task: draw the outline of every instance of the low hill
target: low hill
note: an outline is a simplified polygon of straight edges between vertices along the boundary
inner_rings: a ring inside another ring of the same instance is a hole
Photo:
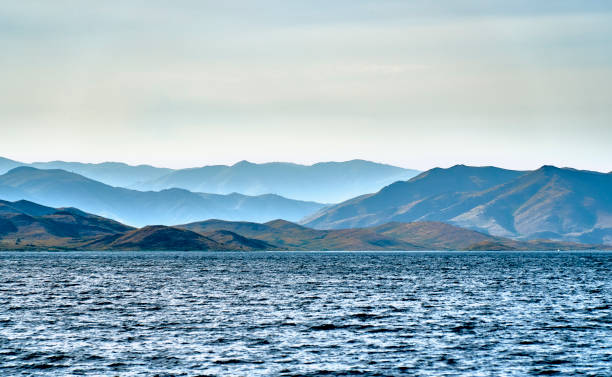
[[[0,250],[201,250],[224,251],[283,250],[334,250],[345,251],[422,250],[563,250],[598,249],[602,245],[590,245],[543,240],[539,241],[518,241],[489,235],[439,222],[389,223],[374,227],[331,230],[317,230],[283,220],[276,220],[261,224],[257,223],[211,220],[176,226],[154,225],[136,229],[105,218],[87,213],[75,208],[51,208],[24,201],[12,202],[0,201]]]
[[[191,231],[165,226],[147,226],[118,236],[102,237],[97,240],[83,245],[89,249],[114,250],[209,250],[225,251],[231,248],[197,233]]]
[[[283,220],[277,220],[262,224],[243,222],[233,222],[213,220],[177,226],[203,234],[212,231],[227,230],[238,233],[244,236],[264,241],[282,250],[319,250],[323,251],[330,250],[423,250],[424,248],[417,245],[387,237],[367,229],[351,229],[328,231],[308,228]]]
[[[25,201],[12,202],[0,201],[0,249],[12,249],[46,247],[60,247],[65,248],[78,247],[83,241],[90,238],[121,234],[132,230],[133,228],[109,219],[87,213],[71,208],[64,208],[56,209]]]
[[[261,240],[245,237],[239,234],[226,230],[220,230],[204,233],[203,235],[222,245],[230,250],[239,251],[262,250],[277,250],[277,247]]]
[[[50,249],[87,250],[231,250],[243,251],[275,249],[274,247],[261,240],[250,239],[228,231],[213,231],[204,235],[178,228],[163,226],[149,226],[139,229],[135,229],[112,220],[90,214],[74,208],[53,208],[26,201],[10,202],[0,200],[0,250],[46,250]]]
[[[498,242],[507,243],[509,240],[494,237],[479,232],[461,228],[444,223],[438,222],[423,222],[405,223],[393,222],[370,228],[376,232],[391,237],[402,240],[409,241],[422,245],[428,249],[435,250],[446,250],[450,249],[461,250],[467,249],[476,244],[487,242]]]
[[[204,221],[176,226],[203,234],[213,231],[226,230],[238,233],[250,238],[262,240],[283,250],[367,250],[371,251],[382,250],[483,250],[487,247],[491,250],[575,250],[602,248],[602,245],[594,245],[545,241],[519,241],[489,235],[440,222],[389,223],[374,227],[345,229],[319,230],[306,227],[283,220],[277,220],[262,224],[245,222],[234,222],[214,220]]]

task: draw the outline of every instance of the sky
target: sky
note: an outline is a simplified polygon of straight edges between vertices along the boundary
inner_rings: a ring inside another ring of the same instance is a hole
[[[57,160],[92,162],[113,161],[178,168],[216,164],[231,164],[244,159],[255,162],[286,161],[309,164],[321,161],[341,161],[359,158],[423,170],[436,166],[447,167],[458,163],[528,169],[547,164],[611,172],[612,168],[612,1],[376,0],[123,1],[20,0],[0,2],[0,156],[27,162]]]

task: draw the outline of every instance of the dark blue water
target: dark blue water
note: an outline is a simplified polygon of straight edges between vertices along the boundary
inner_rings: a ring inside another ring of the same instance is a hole
[[[9,253],[0,253],[0,375],[98,375],[399,375],[444,376],[559,375],[612,376],[612,253],[249,253],[149,252]]]

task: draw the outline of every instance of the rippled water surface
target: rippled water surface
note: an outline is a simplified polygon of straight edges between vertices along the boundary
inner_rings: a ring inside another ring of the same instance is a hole
[[[485,375],[565,375],[612,376],[612,253],[221,253],[179,252],[22,253],[0,252],[0,375],[283,375],[420,375],[424,376]]]

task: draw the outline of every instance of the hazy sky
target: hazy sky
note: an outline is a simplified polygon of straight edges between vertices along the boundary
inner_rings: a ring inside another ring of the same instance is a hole
[[[16,1],[0,2],[0,156],[26,161],[62,159],[96,162],[111,160],[174,167],[196,166],[242,160],[311,162],[360,158],[420,169],[461,163],[531,169],[545,163],[604,171],[612,171],[612,1],[508,0],[400,0],[140,1]]]

